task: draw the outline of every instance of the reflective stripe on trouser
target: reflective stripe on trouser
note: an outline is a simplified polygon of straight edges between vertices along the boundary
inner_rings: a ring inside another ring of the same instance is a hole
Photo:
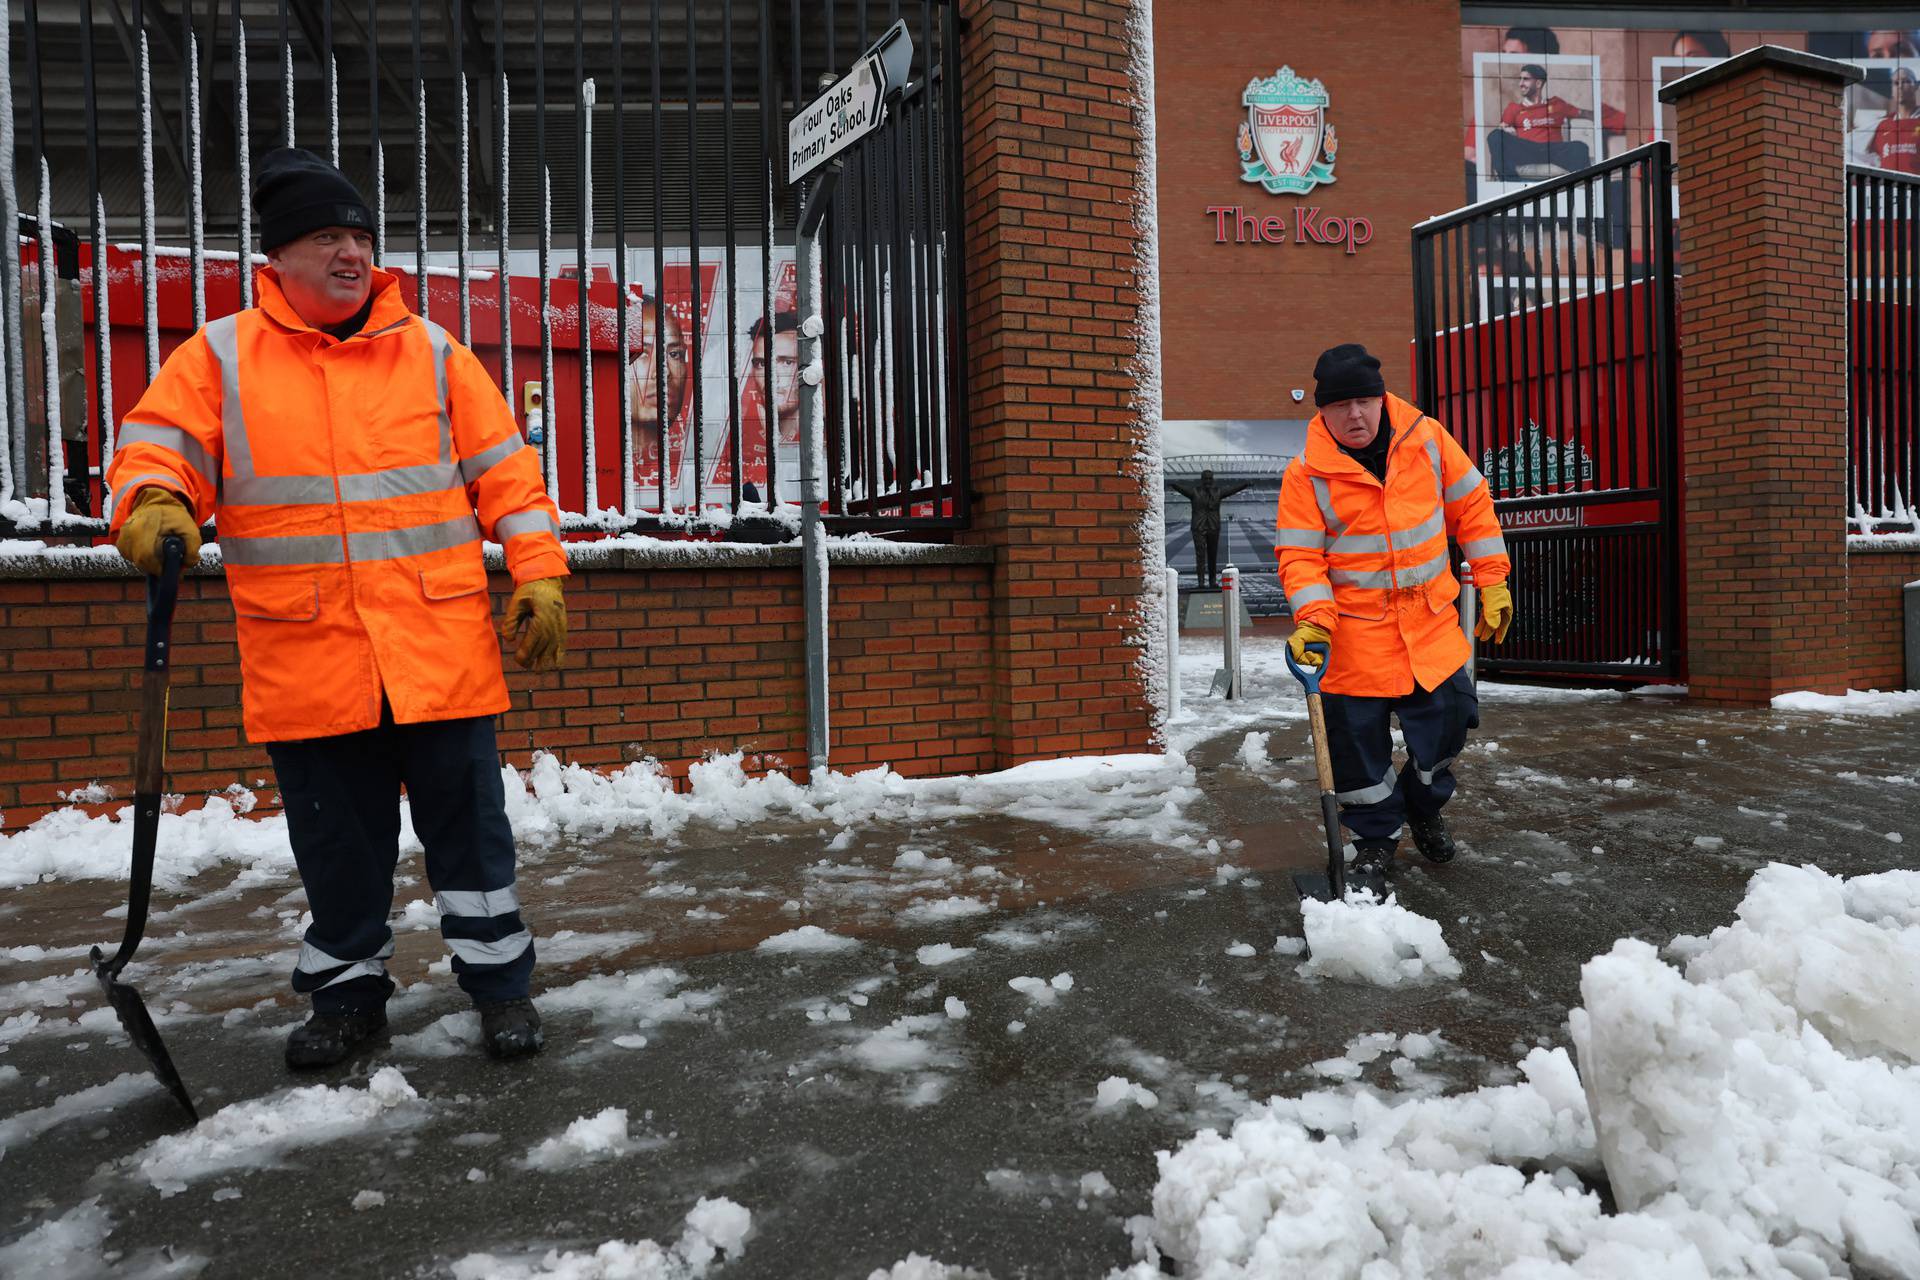
[[[436,891],[459,985],[478,1001],[525,997],[535,954],[531,934],[521,918],[514,886],[514,848],[506,815],[493,722],[488,716],[396,726],[388,711],[376,729],[326,738],[267,744],[287,813],[291,843],[314,917],[292,982],[296,991],[311,994],[316,1012],[340,1012],[380,1005],[393,989],[384,972],[314,972],[303,961],[308,956],[367,964],[392,952],[391,914],[400,829],[400,790],[406,786],[414,828],[425,849],[426,878]]]
[[[1437,814],[1456,789],[1451,766],[1465,744],[1468,730],[1478,726],[1477,697],[1470,677],[1463,667],[1432,692],[1417,688],[1400,698],[1378,698],[1326,693],[1323,700],[1337,798],[1341,801],[1341,821],[1357,839],[1392,839],[1398,834],[1405,817]],[[1394,769],[1390,720],[1397,715],[1409,755],[1405,766]]]

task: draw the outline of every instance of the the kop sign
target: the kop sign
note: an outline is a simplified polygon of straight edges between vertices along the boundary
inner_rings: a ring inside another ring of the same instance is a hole
[[[1306,80],[1285,65],[1270,76],[1251,79],[1241,97],[1247,113],[1237,132],[1242,181],[1258,185],[1271,195],[1303,196],[1322,185],[1333,183],[1338,146],[1337,132],[1327,116],[1331,98],[1320,79]],[[1206,212],[1215,219],[1215,243],[1282,243],[1340,245],[1349,256],[1372,239],[1373,228],[1369,219],[1325,214],[1319,205],[1295,204],[1291,219],[1280,213],[1264,213],[1237,205],[1208,205]]]

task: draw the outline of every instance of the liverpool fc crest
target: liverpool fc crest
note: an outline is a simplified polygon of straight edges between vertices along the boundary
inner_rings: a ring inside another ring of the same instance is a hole
[[[1321,80],[1305,80],[1284,65],[1271,77],[1251,79],[1242,96],[1248,115],[1238,131],[1243,181],[1260,184],[1270,193],[1303,194],[1319,184],[1332,183],[1337,144],[1335,130],[1325,117],[1330,98]]]

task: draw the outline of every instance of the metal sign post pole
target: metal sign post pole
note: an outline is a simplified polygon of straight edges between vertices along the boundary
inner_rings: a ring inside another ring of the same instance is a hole
[[[1169,567],[1165,572],[1164,582],[1167,638],[1166,650],[1168,690],[1168,718],[1177,718],[1181,709],[1181,696],[1179,676],[1180,621],[1179,612],[1179,570]]]
[[[822,302],[814,296],[813,275],[819,250],[816,239],[837,182],[838,164],[828,167],[807,191],[796,239],[797,310],[802,318],[799,347],[802,370],[799,388],[800,488],[807,706],[807,747],[810,778],[822,780],[829,769],[829,700],[827,664],[828,556],[821,509],[822,433],[818,418],[822,322],[816,314]],[[770,492],[768,502],[778,501]]]

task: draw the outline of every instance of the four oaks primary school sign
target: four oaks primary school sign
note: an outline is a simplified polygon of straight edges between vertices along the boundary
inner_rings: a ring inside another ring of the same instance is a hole
[[[1304,195],[1320,185],[1333,184],[1338,145],[1337,131],[1327,118],[1330,96],[1320,80],[1306,80],[1284,65],[1271,76],[1251,79],[1241,98],[1248,113],[1237,129],[1241,179],[1275,195]],[[1341,245],[1350,256],[1374,237],[1370,219],[1325,214],[1319,205],[1295,205],[1291,221],[1281,214],[1253,212],[1240,205],[1207,205],[1206,213],[1215,219],[1215,243],[1253,243]]]

